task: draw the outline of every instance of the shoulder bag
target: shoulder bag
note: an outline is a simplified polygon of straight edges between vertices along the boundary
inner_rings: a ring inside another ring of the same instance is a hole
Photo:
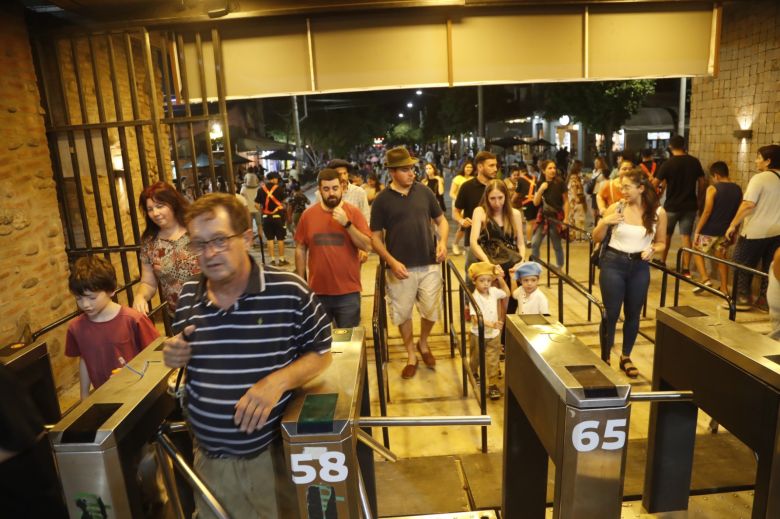
[[[485,227],[485,233],[479,237],[478,242],[487,256],[491,263],[502,266],[507,265],[511,266],[523,260],[516,245],[500,237],[490,237],[489,224],[488,222]]]

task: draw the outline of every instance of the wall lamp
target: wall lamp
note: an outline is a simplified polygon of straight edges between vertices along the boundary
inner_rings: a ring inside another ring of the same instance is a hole
[[[751,129],[741,129],[733,132],[733,136],[738,139],[752,139],[753,134],[753,130]]]

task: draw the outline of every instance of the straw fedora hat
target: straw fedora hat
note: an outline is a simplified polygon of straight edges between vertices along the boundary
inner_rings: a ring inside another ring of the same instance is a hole
[[[418,163],[420,159],[413,158],[405,147],[401,146],[387,150],[385,157],[384,166],[387,168],[395,168],[414,165]]]

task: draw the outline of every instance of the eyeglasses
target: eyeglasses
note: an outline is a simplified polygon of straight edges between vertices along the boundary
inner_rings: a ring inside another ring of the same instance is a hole
[[[189,247],[192,252],[196,254],[203,254],[209,246],[216,252],[221,252],[225,251],[228,245],[228,241],[233,238],[241,236],[242,232],[228,236],[219,236],[210,240],[203,241],[197,240],[190,241]]]

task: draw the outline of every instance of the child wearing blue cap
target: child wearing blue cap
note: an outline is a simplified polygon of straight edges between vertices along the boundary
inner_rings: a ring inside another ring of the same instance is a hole
[[[538,282],[542,272],[542,268],[540,264],[536,262],[530,261],[521,264],[516,268],[511,278],[511,285],[512,295],[518,302],[517,315],[538,314],[549,315],[549,306],[547,298],[542,291],[538,289]]]

